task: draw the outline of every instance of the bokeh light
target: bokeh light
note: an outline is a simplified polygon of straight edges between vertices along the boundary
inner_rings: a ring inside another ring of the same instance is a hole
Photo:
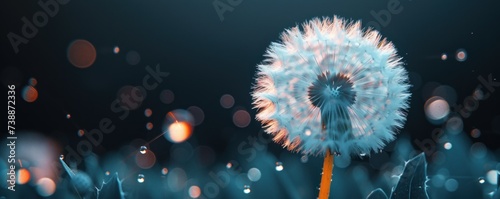
[[[66,114],[66,118],[69,119],[71,118],[71,114]]]
[[[129,51],[126,55],[126,62],[131,65],[136,65],[140,62],[141,58],[138,52],[136,51]]]
[[[164,128],[164,137],[171,142],[176,143],[184,142],[186,140],[191,136],[193,129],[193,117],[190,112],[181,109],[177,109],[168,113],[166,117]]]
[[[478,143],[475,143],[471,146],[470,151],[471,155],[475,158],[479,159],[483,159],[487,154],[487,150],[486,146],[482,143],[480,142],[476,142]]]
[[[459,185],[458,181],[454,179],[448,179],[445,183],[445,189],[450,192],[453,192],[457,190]]]
[[[36,189],[39,195],[45,197],[51,196],[55,191],[56,189],[56,185],[54,181],[52,179],[44,177],[39,179],[36,184]]]
[[[169,173],[169,174],[167,177],[167,184],[169,188],[172,192],[177,192],[183,190],[186,185],[187,180],[187,176],[184,170],[180,168],[173,168]]]
[[[184,141],[188,139],[191,135],[192,127],[186,122],[177,122],[169,125],[168,130],[168,137],[167,137],[171,142],[175,143],[179,143]]]
[[[446,129],[448,133],[454,134],[458,134],[462,132],[463,130],[463,120],[458,116],[454,116],[450,118],[449,118],[447,122],[446,123]]]
[[[67,55],[69,62],[74,66],[78,68],[87,68],[89,67],[95,62],[96,58],[96,50],[94,46],[88,41],[86,40],[79,39],[74,41],[70,44],[68,48]]]
[[[194,119],[194,125],[197,126],[201,124],[204,120],[205,117],[204,112],[202,109],[196,106],[191,106],[187,108],[187,112],[188,110],[192,115]]]
[[[136,165],[140,168],[143,169],[147,169],[151,168],[155,165],[156,161],[156,157],[153,151],[146,149],[145,148],[144,152],[137,153],[135,156]]]
[[[152,110],[150,108],[146,108],[148,109],[145,109],[144,114],[146,117],[150,117],[152,114]]]
[[[430,181],[434,186],[439,188],[443,186],[444,186],[446,178],[442,175],[440,174],[439,174],[432,176],[432,177]]]
[[[222,95],[220,99],[220,103],[222,107],[228,109],[232,107],[233,107],[233,106],[235,102],[233,96],[229,94],[226,94]]]
[[[450,111],[450,108],[447,101],[441,97],[437,96],[436,96],[429,98],[424,105],[424,110],[427,117],[431,122],[436,122],[436,123],[440,121],[442,122],[448,115]]]
[[[17,179],[18,177],[17,182],[19,184],[25,184],[30,181],[31,176],[29,171],[25,168],[22,168],[17,171]]]
[[[162,175],[167,175],[168,173],[168,168],[164,167],[164,169],[163,167],[161,171]]]
[[[498,171],[496,170],[491,170],[486,173],[486,179],[489,183],[493,185],[497,185],[498,181],[497,182],[498,178]]]
[[[465,49],[458,49],[456,53],[456,57],[457,61],[463,62],[464,61],[467,59],[467,51],[466,53]]]
[[[113,49],[113,53],[116,54],[118,54],[120,52],[120,48],[117,46],[116,45]]]
[[[77,135],[80,137],[82,137],[85,133],[86,132],[82,129],[81,129],[77,131]]]
[[[248,170],[247,175],[249,180],[255,182],[259,180],[260,180],[261,176],[261,173],[259,169],[255,168],[252,168]]]
[[[34,86],[33,87],[37,85],[38,82],[37,79],[33,78],[30,78],[28,82],[30,86]]]
[[[197,198],[201,195],[201,191],[200,187],[196,186],[191,186],[188,191],[189,192],[189,196],[192,198]]]
[[[450,142],[446,142],[444,145],[444,147],[446,150],[450,150],[452,148],[452,144]]]
[[[240,128],[244,128],[248,126],[250,124],[251,118],[250,114],[245,110],[237,110],[233,115],[233,122],[235,125],[236,126]]]
[[[472,129],[471,132],[471,137],[475,138],[479,138],[481,134],[481,131],[480,130],[475,128],[476,129]]]
[[[456,104],[457,100],[457,95],[456,91],[453,87],[446,85],[439,85],[433,90],[432,95],[441,97],[449,104]]]
[[[444,60],[442,61],[447,60],[448,57],[446,53],[442,53],[441,56],[441,60]]]
[[[153,123],[149,122],[147,123],[146,124],[146,129],[148,130],[152,130],[154,126]]]
[[[25,86],[22,91],[22,98],[27,102],[31,103],[36,101],[38,97],[38,91],[32,86]]]
[[[160,97],[160,101],[164,103],[165,104],[169,104],[173,102],[175,97],[174,93],[170,90],[163,90],[162,92],[161,90]]]

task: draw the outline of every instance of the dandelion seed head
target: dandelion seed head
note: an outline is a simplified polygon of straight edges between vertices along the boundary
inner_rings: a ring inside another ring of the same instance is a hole
[[[378,151],[395,138],[397,129],[402,127],[406,119],[406,111],[409,107],[408,101],[410,97],[407,73],[393,44],[382,38],[376,30],[362,30],[360,22],[351,22],[335,17],[333,18],[313,19],[303,24],[286,30],[281,34],[281,41],[272,43],[266,52],[264,61],[257,66],[258,70],[252,95],[257,112],[256,119],[261,122],[265,131],[273,136],[273,140],[289,150],[309,155],[323,154],[328,150],[342,154],[355,156],[372,151]]]

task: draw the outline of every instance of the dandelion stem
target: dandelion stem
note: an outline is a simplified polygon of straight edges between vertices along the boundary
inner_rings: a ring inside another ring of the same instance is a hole
[[[334,165],[334,158],[330,150],[327,150],[324,160],[323,167],[323,171],[322,175],[321,180],[319,195],[319,199],[328,199],[330,191],[330,187],[332,178],[332,174]]]

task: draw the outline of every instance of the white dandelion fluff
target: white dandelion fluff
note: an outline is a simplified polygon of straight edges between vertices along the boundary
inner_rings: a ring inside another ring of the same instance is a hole
[[[265,54],[266,58],[259,66],[253,92],[254,108],[258,109],[256,119],[262,122],[266,132],[273,135],[273,140],[289,150],[311,155],[324,154],[328,151],[333,153],[351,155],[369,154],[372,150],[377,151],[384,147],[387,142],[394,140],[397,129],[402,127],[406,119],[406,111],[409,107],[410,94],[407,74],[393,44],[385,39],[375,30],[362,30],[360,22],[349,22],[337,17],[320,19],[316,18],[303,24],[301,29],[297,26],[284,31],[281,36],[281,41],[272,43]]]

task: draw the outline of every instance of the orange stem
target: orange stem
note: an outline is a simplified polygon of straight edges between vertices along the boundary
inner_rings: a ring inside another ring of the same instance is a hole
[[[327,150],[326,157],[325,155],[323,166],[323,171],[322,175],[321,180],[319,195],[319,199],[328,199],[330,191],[331,182],[332,178],[332,174],[334,165],[334,158],[330,150]]]

